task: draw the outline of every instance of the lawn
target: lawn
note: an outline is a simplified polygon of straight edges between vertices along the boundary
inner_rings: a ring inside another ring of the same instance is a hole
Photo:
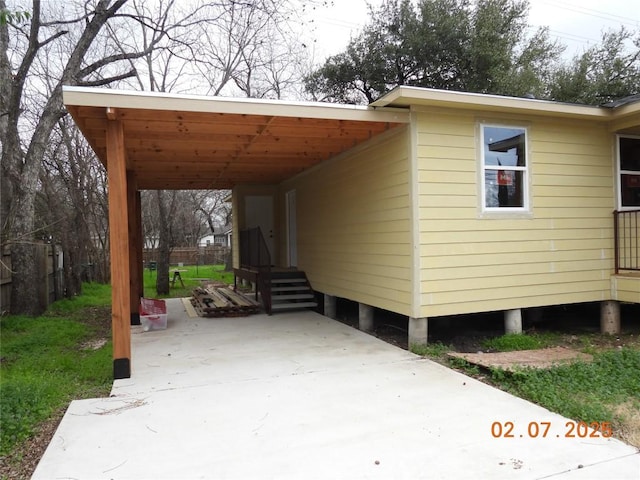
[[[201,265],[199,266],[192,266],[174,267],[170,268],[170,272],[177,269],[181,270],[180,273],[184,283],[184,288],[178,280],[175,285],[171,286],[169,295],[158,296],[156,292],[157,271],[144,270],[144,290],[146,298],[173,298],[190,297],[194,288],[200,285],[203,279],[230,284],[233,284],[234,278],[233,272],[224,271],[224,265]],[[170,279],[174,275],[170,273]]]
[[[71,400],[83,398],[102,397],[109,395],[112,382],[112,350],[110,340],[110,314],[111,290],[108,285],[85,284],[83,295],[71,300],[63,300],[52,304],[47,312],[40,317],[7,316],[0,318],[0,333],[2,340],[0,347],[0,392],[0,415],[2,419],[2,428],[0,434],[0,457],[4,457],[1,474],[7,478],[13,478],[6,473],[10,462],[19,460],[24,441],[36,432],[41,424],[52,417],[59,417]]]
[[[0,434],[0,479],[30,478],[68,404],[73,400],[108,396],[112,385],[111,302],[111,285],[83,284],[83,295],[54,302],[43,315],[38,317],[8,316],[0,318],[0,392],[0,416],[2,423]],[[202,279],[233,284],[233,273],[225,272],[222,265],[180,267],[184,288],[179,283],[170,289],[170,295],[164,297],[188,297]],[[145,297],[156,298],[155,284],[157,272],[144,270]]]

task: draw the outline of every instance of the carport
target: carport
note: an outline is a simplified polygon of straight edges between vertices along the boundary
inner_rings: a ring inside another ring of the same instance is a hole
[[[65,87],[63,93],[65,106],[107,170],[109,211],[112,296],[113,367],[115,379],[129,378],[131,374],[131,325],[139,323],[138,302],[143,293],[142,232],[140,191],[159,189],[232,189],[239,185],[275,185],[382,133],[408,122],[408,112],[391,109],[345,105],[210,97],[143,92],[129,92],[95,88]]]

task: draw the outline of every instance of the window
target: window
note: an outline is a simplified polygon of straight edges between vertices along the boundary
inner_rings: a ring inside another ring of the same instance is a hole
[[[622,209],[627,208],[640,208],[640,137],[618,137],[619,183],[619,204]]]
[[[485,124],[481,126],[482,166],[482,205],[484,211],[527,211],[529,206],[528,195],[528,173],[526,128]]]

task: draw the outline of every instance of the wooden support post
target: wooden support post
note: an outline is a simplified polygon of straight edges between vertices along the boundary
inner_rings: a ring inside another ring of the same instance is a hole
[[[131,325],[140,325],[139,305],[140,295],[140,284],[143,283],[143,278],[140,274],[139,264],[141,263],[141,258],[138,247],[139,242],[140,230],[138,223],[137,200],[137,193],[135,174],[131,171],[127,171],[127,196],[128,218],[129,250],[130,284],[130,321]]]
[[[131,374],[131,338],[130,315],[131,311],[130,264],[130,248],[128,195],[124,135],[121,122],[110,120],[107,123],[107,163],[109,210],[111,275],[112,291],[113,370],[115,379],[129,378]]]
[[[144,297],[144,271],[143,248],[144,241],[142,224],[141,203],[141,193],[138,189],[136,192],[136,206],[137,232],[138,233],[137,240],[138,273],[140,281],[139,284],[138,297],[140,298]]]

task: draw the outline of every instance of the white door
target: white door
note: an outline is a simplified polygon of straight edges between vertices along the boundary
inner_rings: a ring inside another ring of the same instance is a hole
[[[260,227],[270,254],[272,265],[277,261],[274,256],[273,207],[273,197],[270,195],[245,196],[245,214],[246,228]]]
[[[287,229],[287,240],[288,262],[288,266],[293,267],[297,267],[297,231],[296,208],[296,193],[294,189],[286,193],[286,207]]]

